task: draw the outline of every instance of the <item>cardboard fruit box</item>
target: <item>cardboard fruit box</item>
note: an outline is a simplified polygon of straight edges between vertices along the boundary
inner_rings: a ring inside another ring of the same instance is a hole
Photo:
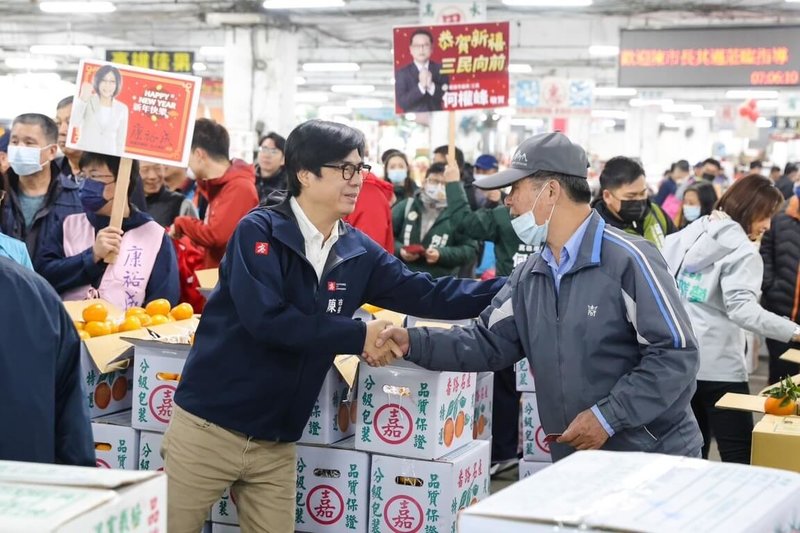
[[[444,533],[455,531],[456,516],[462,510],[489,495],[491,443],[484,441],[474,441],[436,461],[428,461],[378,455],[372,457],[369,524],[369,531],[400,533],[434,531]]]
[[[0,461],[0,530],[7,532],[65,533],[106,532],[112,529],[116,532],[144,533],[165,532],[167,527],[166,488],[166,475],[159,473],[5,461]]]
[[[297,485],[295,519],[295,530],[299,532],[315,532],[336,533],[357,532],[366,533],[368,529],[368,503],[370,479],[370,458],[369,454],[355,450],[353,437],[329,447],[297,445]]]
[[[199,286],[199,291],[206,299],[217,285],[219,280],[219,272],[217,268],[208,269],[194,271],[197,278]]]
[[[520,415],[522,419],[523,458],[527,461],[543,462],[548,463],[552,462],[549,443],[546,440],[546,434],[541,424],[538,406],[535,393],[522,393],[522,403]]]
[[[520,480],[528,477],[550,466],[553,463],[548,463],[529,461],[523,459],[519,463],[518,471]]]
[[[520,392],[535,392],[535,385],[534,376],[531,369],[530,364],[527,358],[524,357],[515,364],[516,382],[516,389]]]
[[[164,471],[164,463],[160,453],[162,443],[164,434],[156,432],[144,431],[140,431],[139,438],[139,455],[138,470]]]
[[[134,470],[138,470],[139,442],[139,431],[130,427],[131,418],[128,410],[97,418],[92,421],[92,429],[95,446],[96,463],[99,468]]]
[[[477,377],[476,373],[436,372],[423,369],[407,361],[397,361],[386,367],[373,368],[362,362],[358,372],[359,402],[356,432],[356,448],[360,450],[425,459],[439,458],[472,441],[475,391]]]
[[[517,533],[569,531],[740,533],[796,531],[800,520],[800,475],[779,470],[691,458],[634,452],[584,451],[575,453],[489,497],[459,514],[458,533]]]
[[[134,382],[132,418],[132,427],[144,430],[162,432],[166,431],[172,415],[175,394],[191,344],[171,343],[153,339],[137,339],[129,338],[129,342],[134,345]]]
[[[211,522],[216,523],[237,526],[239,525],[238,511],[234,494],[232,493],[230,488],[226,488],[221,497],[212,507],[211,512]]]
[[[354,371],[350,370],[353,364],[357,365],[357,358],[353,356],[337,356],[335,365],[328,371],[302,436],[298,442],[305,444],[329,444],[342,440],[354,434],[356,422],[357,406],[355,390],[351,389],[351,385],[354,381]],[[351,376],[349,382],[346,376]],[[349,365],[348,360],[352,361]]]
[[[490,440],[492,435],[492,412],[493,406],[494,376],[494,372],[482,372],[477,374],[473,421],[473,438],[477,440]]]

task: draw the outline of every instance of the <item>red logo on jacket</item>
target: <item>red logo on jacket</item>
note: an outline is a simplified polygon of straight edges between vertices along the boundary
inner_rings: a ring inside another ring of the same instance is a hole
[[[258,255],[264,255],[264,256],[268,255],[269,251],[269,243],[265,242],[256,242],[255,247],[255,254]]]
[[[336,282],[334,281],[329,281],[327,284],[327,290],[330,292],[335,292],[337,287],[336,286]]]

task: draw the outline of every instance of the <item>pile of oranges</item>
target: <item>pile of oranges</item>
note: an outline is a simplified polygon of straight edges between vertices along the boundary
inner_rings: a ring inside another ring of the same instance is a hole
[[[82,314],[83,322],[76,321],[75,325],[81,339],[85,339],[136,330],[143,328],[191,318],[195,313],[190,303],[181,303],[173,308],[167,299],[158,299],[150,302],[144,307],[134,307],[127,309],[124,318],[120,321],[108,320],[108,310],[104,304],[100,303],[91,304],[84,309]]]

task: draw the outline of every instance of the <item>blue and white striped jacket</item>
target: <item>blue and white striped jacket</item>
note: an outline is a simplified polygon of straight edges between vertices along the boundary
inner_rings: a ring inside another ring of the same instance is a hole
[[[638,451],[697,456],[703,441],[690,405],[699,364],[697,342],[668,267],[657,249],[648,241],[607,226],[597,212],[593,212],[573,268],[562,278],[557,296],[551,269],[539,254],[530,257],[524,265],[518,266],[475,327],[449,330],[410,329],[410,360],[428,369],[476,371],[503,369],[524,356],[528,358],[534,372],[541,422],[546,433],[562,433],[579,413],[596,405],[615,433],[602,448],[609,450]],[[551,449],[554,459],[562,458],[573,451],[569,446],[553,443]]]

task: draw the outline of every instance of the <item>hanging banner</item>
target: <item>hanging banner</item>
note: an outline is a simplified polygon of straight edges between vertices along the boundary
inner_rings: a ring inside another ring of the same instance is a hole
[[[739,87],[800,86],[800,26],[780,26],[736,27],[705,27],[693,29],[647,30],[621,30],[618,83],[620,87]]]
[[[194,52],[190,51],[159,51],[137,50],[106,50],[106,61],[114,63],[148,69],[170,72],[192,74],[194,61]]]
[[[438,0],[426,1],[424,0],[420,2],[420,24],[452,24],[476,22],[486,22],[486,0]]]
[[[594,82],[590,80],[547,77],[540,80],[520,80],[516,82],[515,87],[516,108],[518,116],[571,116],[590,115],[593,102],[593,94]]]
[[[182,167],[187,167],[202,79],[194,76],[167,73],[93,60],[83,60],[80,64],[76,85],[79,91],[74,98],[66,145],[70,148]]]
[[[395,102],[396,113],[435,111],[448,111],[502,107],[508,106],[509,77],[508,72],[509,50],[509,22],[504,22],[456,25],[401,27],[394,29]]]

